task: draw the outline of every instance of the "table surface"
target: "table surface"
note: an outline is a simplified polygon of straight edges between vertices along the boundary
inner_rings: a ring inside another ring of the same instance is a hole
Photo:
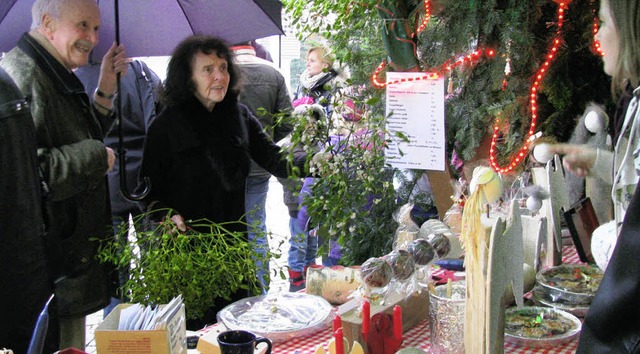
[[[305,337],[295,338],[282,343],[277,343],[273,345],[272,353],[277,354],[309,354],[314,353],[318,347],[322,345],[326,351],[327,344],[332,337],[332,328],[327,328]],[[426,319],[403,334],[403,342],[401,348],[412,347],[417,347],[428,352],[430,348],[430,334],[428,322]],[[575,353],[577,348],[578,336],[575,339],[563,345],[552,348],[541,349],[521,347],[505,342],[505,353]],[[577,264],[581,263],[573,245],[563,247],[563,264]],[[223,330],[223,326],[217,324],[202,330],[205,332]]]

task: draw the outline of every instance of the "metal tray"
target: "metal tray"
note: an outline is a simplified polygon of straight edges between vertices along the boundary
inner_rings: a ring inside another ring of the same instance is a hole
[[[574,339],[580,333],[581,327],[581,321],[575,316],[565,311],[559,310],[553,308],[533,306],[527,306],[525,307],[507,309],[505,313],[505,341],[518,346],[533,348],[552,348],[566,343]],[[535,316],[541,314],[547,318],[561,318],[569,323],[570,327],[564,334],[550,335],[542,338],[530,337],[516,334],[516,332],[511,330],[512,326],[509,325],[509,317],[516,314]]]
[[[535,286],[532,292],[532,300],[536,305],[549,307],[568,312],[579,318],[584,318],[588,312],[589,306],[587,305],[576,305],[567,303],[561,299],[557,299],[555,300],[549,296],[549,294],[544,291],[544,289],[539,286]]]

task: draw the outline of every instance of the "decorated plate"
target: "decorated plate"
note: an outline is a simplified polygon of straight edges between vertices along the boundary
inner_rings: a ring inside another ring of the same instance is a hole
[[[328,302],[321,297],[304,293],[291,292],[287,293],[271,294],[252,297],[237,301],[222,309],[217,315],[217,319],[229,329],[234,330],[240,329],[249,331],[257,335],[267,337],[273,342],[282,342],[292,338],[305,336],[331,325],[333,308]]]
[[[560,265],[539,271],[536,277],[536,281],[542,287],[542,292],[555,301],[562,300],[565,304],[582,305],[589,305],[595,294],[603,277],[603,273],[599,268],[577,265]]]
[[[506,310],[505,315],[505,341],[520,346],[534,348],[549,348],[564,344],[572,340],[579,334],[581,327],[581,322],[576,316],[564,311],[546,307],[530,306],[532,307],[511,308]]]

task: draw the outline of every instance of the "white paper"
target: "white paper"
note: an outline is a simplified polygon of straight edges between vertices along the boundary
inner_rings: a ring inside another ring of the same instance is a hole
[[[140,315],[140,310],[144,308],[139,304],[134,304],[124,309],[120,312],[119,324],[118,325],[118,330],[128,330],[131,326],[131,324],[135,322]]]
[[[145,311],[145,319],[141,327],[141,329],[145,330],[149,330],[149,326],[155,315],[158,310],[157,306],[153,308],[151,306],[147,306],[148,311],[149,312]]]
[[[182,307],[182,299],[181,294],[176,297],[172,299],[169,303],[156,313],[153,320],[150,322],[149,326],[154,329],[162,329],[166,328],[167,321],[170,317],[170,315],[176,311],[176,308]]]
[[[386,72],[388,85],[386,95],[387,130],[391,132],[400,132],[409,138],[409,142],[402,141],[398,138],[391,136],[392,140],[385,152],[387,162],[398,168],[445,171],[445,143],[444,78],[414,80],[425,77],[426,73],[412,73]],[[392,83],[402,79],[413,79],[414,81],[398,83]]]
[[[139,315],[134,322],[131,323],[130,330],[138,330],[142,328],[142,324],[144,323],[145,317],[150,309],[149,307],[142,307],[139,311]]]

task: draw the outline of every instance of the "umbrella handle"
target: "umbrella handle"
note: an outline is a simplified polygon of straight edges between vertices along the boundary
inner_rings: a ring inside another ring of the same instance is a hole
[[[122,115],[122,109],[121,96],[117,94],[115,103],[118,115],[118,130],[119,152],[119,163],[120,189],[124,198],[130,201],[140,201],[146,197],[149,193],[151,188],[151,183],[149,177],[144,177],[143,181],[144,189],[140,194],[135,194],[131,193],[127,190],[126,167],[126,158],[125,160],[126,151],[124,147],[124,136],[123,132],[122,121],[124,118]],[[117,72],[116,79],[117,92],[121,92],[121,74]],[[116,22],[117,24],[118,12],[118,8],[117,1],[115,1],[115,6]],[[119,34],[118,27],[116,24],[116,42],[119,43]]]
[[[127,200],[132,201],[140,201],[146,197],[149,193],[151,189],[151,183],[149,177],[144,177],[143,180],[144,189],[141,193],[137,194],[130,193],[127,189],[125,158],[126,153],[124,148],[121,148],[119,152],[119,163],[120,185],[120,189],[122,194]]]

